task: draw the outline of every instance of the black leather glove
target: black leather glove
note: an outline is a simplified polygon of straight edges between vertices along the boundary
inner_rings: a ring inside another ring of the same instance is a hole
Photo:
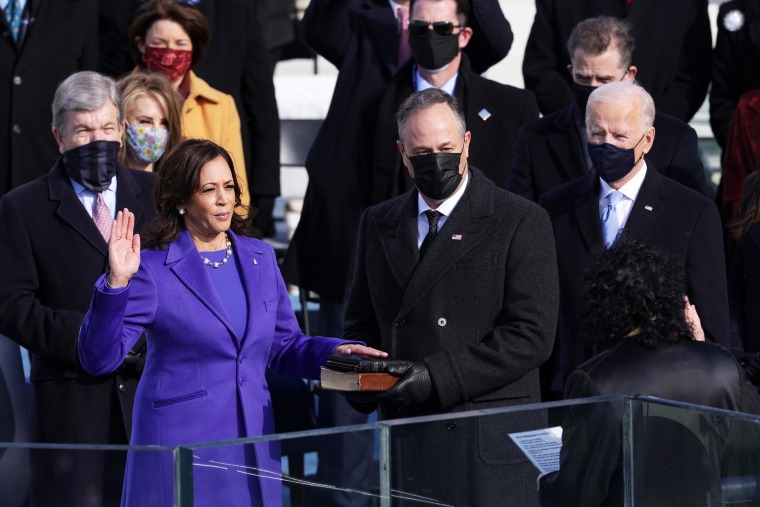
[[[395,385],[386,391],[382,392],[377,395],[376,400],[393,404],[402,407],[410,407],[419,405],[429,400],[432,395],[432,381],[427,366],[422,362],[415,362],[409,366]]]

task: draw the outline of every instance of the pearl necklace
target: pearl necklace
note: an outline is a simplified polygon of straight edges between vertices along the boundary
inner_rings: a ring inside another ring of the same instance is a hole
[[[219,262],[213,262],[209,259],[205,257],[201,253],[201,257],[203,260],[204,264],[210,266],[214,268],[218,268],[226,263],[232,254],[231,243],[227,235],[225,233],[226,247],[226,257]]]

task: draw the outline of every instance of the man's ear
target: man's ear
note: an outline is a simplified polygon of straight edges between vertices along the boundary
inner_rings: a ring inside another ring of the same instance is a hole
[[[53,126],[52,132],[57,143],[59,147],[59,151],[62,155],[65,151],[62,134],[60,130],[58,128],[54,127]]]

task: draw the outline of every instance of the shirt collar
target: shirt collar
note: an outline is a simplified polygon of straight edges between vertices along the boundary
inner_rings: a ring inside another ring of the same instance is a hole
[[[635,201],[645,178],[647,169],[646,161],[644,161],[641,170],[627,183],[617,190],[632,201]],[[599,178],[601,185],[600,200],[606,198],[609,194],[615,190],[605,181],[601,178]]]
[[[423,76],[419,73],[419,69],[417,65],[415,65],[413,79],[414,77],[414,84],[415,91],[422,91],[430,88],[434,88],[434,86],[425,80]],[[442,86],[439,89],[447,93],[452,96],[454,96],[454,91],[458,75],[458,72],[453,76]]]
[[[448,217],[453,211],[456,206],[461,199],[469,182],[469,169],[466,169],[464,176],[464,182],[457,191],[441,203],[442,204],[435,210]],[[431,208],[425,201],[421,194],[418,192],[418,216]]]
[[[93,195],[97,193],[87,190],[83,185],[70,178],[70,181],[72,185],[73,189],[78,196],[80,196],[84,193],[88,192]],[[116,192],[116,177],[114,176],[111,180],[109,187],[104,191],[111,192]]]
[[[392,0],[388,0],[393,13],[397,20],[398,20],[397,11],[399,7],[403,7],[400,4]]]

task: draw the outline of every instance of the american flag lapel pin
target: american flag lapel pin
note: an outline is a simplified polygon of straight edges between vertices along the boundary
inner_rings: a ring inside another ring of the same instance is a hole
[[[463,238],[462,234],[452,234],[451,239],[457,241],[463,240],[461,239]]]
[[[653,210],[652,206],[647,205],[643,208],[648,211],[652,211]]]

